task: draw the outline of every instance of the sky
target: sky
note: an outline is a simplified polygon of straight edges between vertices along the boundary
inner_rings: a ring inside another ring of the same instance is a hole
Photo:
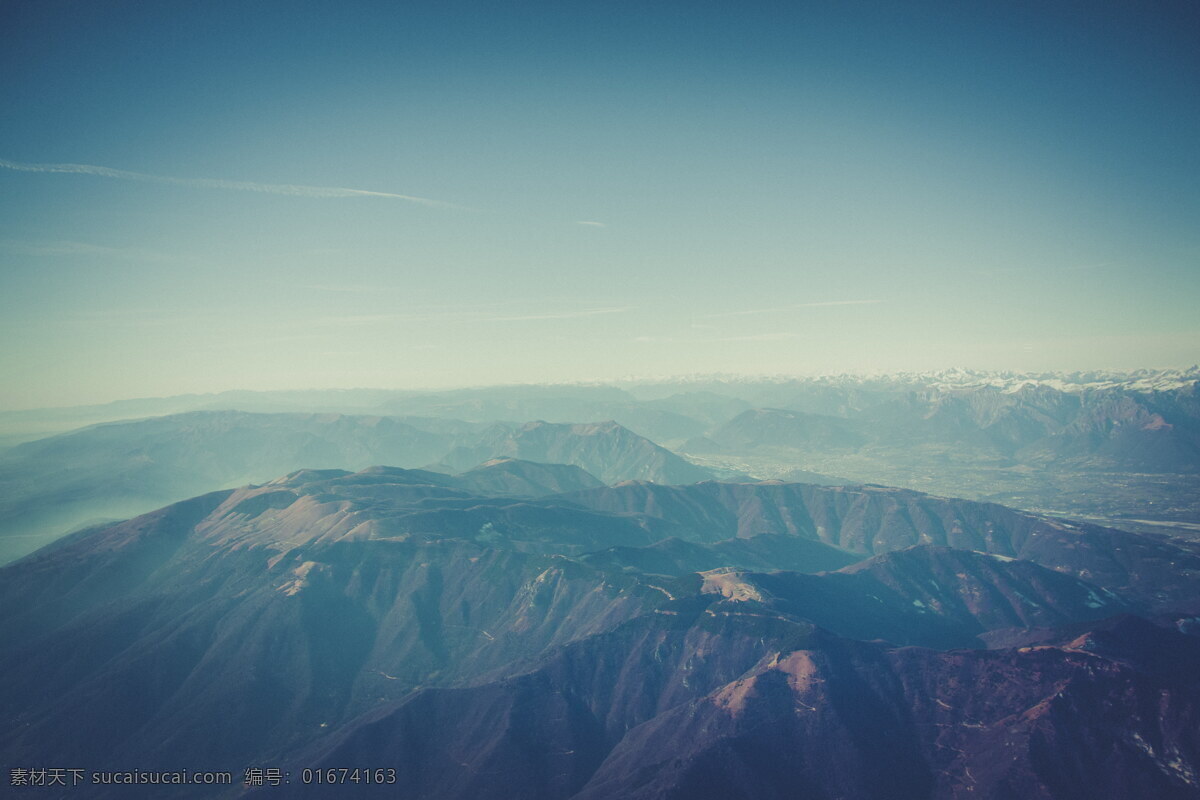
[[[964,368],[1027,371],[1190,366],[1200,358],[1200,8],[1191,2],[818,3],[694,2],[405,2],[2,0],[0,21],[0,409],[31,408],[230,389],[415,388],[721,373],[794,375]]]

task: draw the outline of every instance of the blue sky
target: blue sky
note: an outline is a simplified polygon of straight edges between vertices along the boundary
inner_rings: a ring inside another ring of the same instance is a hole
[[[949,366],[1026,370],[1189,365],[1200,360],[1200,13],[1192,3],[537,3],[69,2],[16,0],[1,5],[0,108],[0,407],[13,408],[238,388],[423,387],[721,372],[794,373],[930,369]]]

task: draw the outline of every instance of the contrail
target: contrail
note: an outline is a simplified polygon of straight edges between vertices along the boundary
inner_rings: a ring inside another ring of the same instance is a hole
[[[789,306],[747,310],[726,312],[704,315],[704,318],[718,318],[767,314],[780,312],[798,308],[812,308],[878,304],[883,300],[873,299],[862,299],[860,300],[845,300],[810,302],[793,304]]]
[[[833,301],[813,302],[794,304],[795,308],[823,307],[876,304],[883,302],[877,299],[865,299],[863,300],[843,300]]]
[[[0,159],[0,167],[16,171],[46,173],[70,173],[189,187],[247,191],[313,198],[378,197],[403,200],[427,206],[468,210],[464,207],[442,201],[407,195],[347,188],[263,183],[200,178],[182,178],[149,174],[94,165],[61,163],[57,164],[39,164],[23,163]]]

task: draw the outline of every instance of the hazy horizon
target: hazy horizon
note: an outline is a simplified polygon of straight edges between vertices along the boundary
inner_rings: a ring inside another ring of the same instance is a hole
[[[987,378],[1005,378],[1016,381],[1090,375],[1116,380],[1123,378],[1130,379],[1140,373],[1157,374],[1179,372],[1191,379],[1200,372],[1200,363],[1191,365],[1055,370],[979,370],[956,365],[925,370],[789,373],[704,373],[661,375],[627,375],[604,379],[590,379],[546,381],[515,381],[500,383],[469,383],[421,386],[289,386],[266,389],[234,387],[159,395],[136,395],[104,397],[89,401],[59,405],[0,408],[0,413],[10,413],[64,410],[149,401],[166,401],[177,399],[211,397],[234,394],[319,394],[326,393],[415,395],[528,388],[622,388],[678,386],[683,393],[689,385],[725,383],[729,386],[814,381],[835,383],[840,379],[884,380],[927,378],[941,374],[959,373]],[[365,414],[372,409],[369,405],[363,407]]]
[[[216,2],[154,6],[74,1],[7,3],[0,97],[7,111],[0,146],[0,410],[59,407],[180,394],[360,387],[430,389],[526,383],[609,382],[632,376],[888,373],[957,368],[1025,372],[1187,367],[1200,362],[1200,154],[1200,12],[1190,3],[1080,8],[1062,3],[975,8],[951,3],[821,5],[560,3],[502,7],[458,2],[396,6]]]

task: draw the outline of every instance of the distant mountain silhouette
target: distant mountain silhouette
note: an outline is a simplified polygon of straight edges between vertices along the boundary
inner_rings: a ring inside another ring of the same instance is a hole
[[[674,483],[708,479],[711,474],[613,423],[574,425],[479,426],[461,422],[331,414],[260,414],[227,411],[199,412],[102,425],[21,445],[0,456],[0,560],[11,560],[84,523],[100,518],[123,518],[206,491],[264,481],[303,467],[358,469],[374,464],[414,467],[440,461],[454,462],[453,471],[469,469],[496,457],[575,465],[605,480],[640,478]],[[532,477],[532,467],[513,465],[473,476],[472,490],[480,494],[539,495],[597,485],[577,473]],[[508,483],[498,477],[501,470],[509,472]],[[519,468],[527,473],[523,479],[515,476]]]
[[[608,484],[628,480],[644,480],[658,483],[683,484],[709,479],[713,473],[688,462],[669,451],[611,421],[597,423],[571,425],[533,422],[514,428],[498,424],[482,435],[475,444],[455,448],[442,461],[453,468],[464,469],[496,456],[503,456],[547,463],[575,464]]]
[[[698,453],[715,447],[724,452],[745,452],[763,448],[794,448],[813,454],[867,449],[907,464],[920,456],[921,447],[949,446],[958,458],[1069,469],[1159,472],[1200,472],[1200,404],[1195,383],[1173,390],[1146,394],[1117,388],[1070,393],[1043,386],[1028,386],[1012,392],[991,386],[916,390],[873,395],[869,392],[827,389],[822,403],[793,399],[798,407],[750,409],[708,433],[707,445],[700,439],[687,444],[687,449]],[[841,395],[836,402],[829,394]]]

